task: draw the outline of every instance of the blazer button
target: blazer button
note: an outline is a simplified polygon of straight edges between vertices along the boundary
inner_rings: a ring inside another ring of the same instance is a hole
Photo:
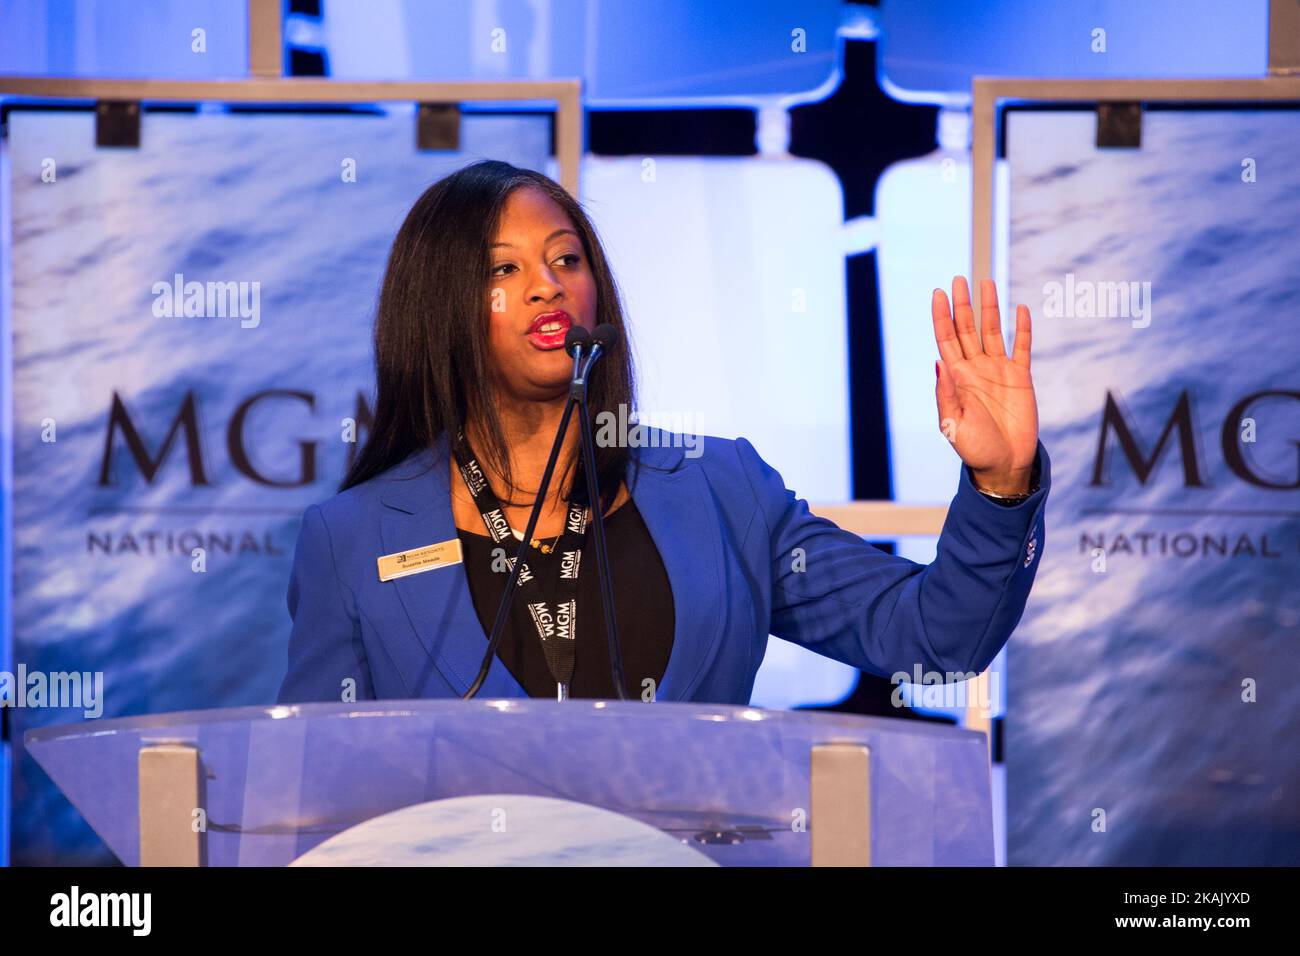
[[[1031,536],[1027,546],[1026,556],[1024,562],[1024,567],[1028,567],[1035,559],[1037,542],[1036,533]]]

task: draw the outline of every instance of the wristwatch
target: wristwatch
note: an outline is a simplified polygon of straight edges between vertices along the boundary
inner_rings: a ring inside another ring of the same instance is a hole
[[[1022,503],[1040,489],[1040,459],[1036,456],[1031,473],[1029,490],[1023,493],[1007,496],[998,494],[980,489],[974,478],[973,472],[969,472],[969,466],[967,466],[972,485],[987,499],[1005,507],[1014,507]]]

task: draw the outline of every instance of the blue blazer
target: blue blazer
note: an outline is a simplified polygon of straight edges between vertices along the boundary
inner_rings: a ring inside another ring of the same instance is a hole
[[[992,661],[1019,621],[1043,550],[1045,501],[1050,484],[1050,460],[1040,441],[1040,489],[1021,505],[1005,508],[978,493],[964,467],[931,564],[923,565],[885,552],[811,512],[746,440],[705,437],[698,457],[688,457],[668,432],[654,431],[661,446],[629,450],[641,464],[634,483],[631,463],[627,485],[662,557],[674,596],[675,642],[655,699],[747,704],[771,633],[859,669],[886,676],[899,672],[978,673]],[[450,461],[446,438],[374,478],[305,510],[287,592],[292,627],[279,702],[339,701],[346,685],[355,688],[356,700],[460,697],[476,677],[487,644],[462,565],[456,563],[381,583],[376,558],[457,538],[450,497]],[[528,696],[499,659],[494,660],[480,698]],[[615,581],[616,594],[637,584]]]

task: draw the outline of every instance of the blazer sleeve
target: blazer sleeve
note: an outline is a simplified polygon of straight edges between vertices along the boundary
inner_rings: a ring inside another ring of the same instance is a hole
[[[882,677],[905,673],[913,681],[916,668],[943,674],[977,674],[989,666],[1020,620],[1043,550],[1045,501],[1050,485],[1050,461],[1041,440],[1038,445],[1039,489],[1023,503],[1009,507],[988,500],[975,488],[963,464],[959,487],[949,509],[932,563],[925,565],[880,550],[853,533],[811,513],[806,502],[787,489],[779,473],[763,461],[743,437],[735,443],[768,534],[772,592],[770,633]]]
[[[316,701],[338,702],[344,699],[345,680],[352,679],[356,699],[375,699],[375,694],[362,639],[354,595],[338,576],[330,534],[318,505],[312,505],[305,511],[296,545],[287,593],[287,604],[292,623],[288,649],[288,668],[277,697],[279,704]]]

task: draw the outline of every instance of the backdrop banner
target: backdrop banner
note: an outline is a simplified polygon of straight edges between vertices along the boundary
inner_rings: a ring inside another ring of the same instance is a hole
[[[15,111],[8,118],[13,220],[13,660],[13,863],[109,864],[116,860],[21,746],[22,734],[33,727],[126,715],[272,703],[284,672],[289,621],[284,594],[302,510],[332,493],[365,432],[373,391],[370,334],[379,284],[392,240],[412,202],[430,183],[477,158],[490,157],[545,170],[550,150],[549,116],[463,117],[460,153],[418,152],[412,115],[316,115],[273,113],[146,113],[140,149],[96,149],[91,113]]]
[[[1295,230],[1300,218],[1300,118],[1294,110],[1144,110],[1139,149],[1097,149],[1095,112],[1011,111],[1007,127],[1010,204],[1010,302],[1029,303],[1034,315],[1034,374],[1041,412],[1042,439],[1054,458],[1048,542],[1027,612],[1009,647],[1007,679],[1008,860],[1009,864],[1227,865],[1300,863],[1300,647],[1300,337],[1295,328],[1300,282]]]

